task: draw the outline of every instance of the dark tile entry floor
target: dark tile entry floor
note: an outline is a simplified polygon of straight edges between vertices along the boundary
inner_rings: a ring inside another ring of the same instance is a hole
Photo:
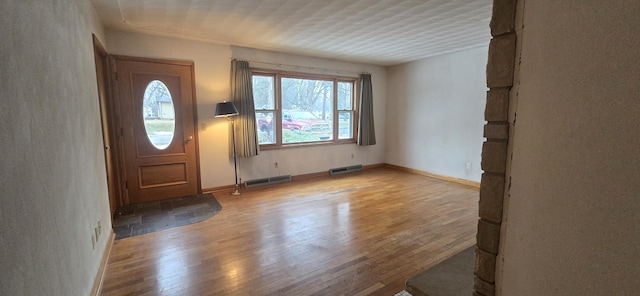
[[[474,288],[474,269],[476,246],[471,246],[463,251],[425,271],[424,271],[406,281],[406,289],[412,296],[438,296],[461,295],[472,295]]]
[[[130,205],[117,210],[114,216],[113,225],[116,240],[123,238],[164,230],[203,221],[217,214],[222,208],[219,203],[212,194],[202,194],[153,202]]]

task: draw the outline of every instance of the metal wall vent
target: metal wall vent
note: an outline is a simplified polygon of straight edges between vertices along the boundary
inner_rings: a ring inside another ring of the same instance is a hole
[[[344,167],[338,168],[334,168],[329,170],[330,175],[336,175],[349,173],[358,171],[362,171],[362,165],[355,165],[353,166]]]
[[[244,183],[246,188],[256,187],[261,186],[272,185],[274,184],[290,182],[292,179],[290,175],[282,175],[284,176],[279,176],[266,178],[250,180]]]

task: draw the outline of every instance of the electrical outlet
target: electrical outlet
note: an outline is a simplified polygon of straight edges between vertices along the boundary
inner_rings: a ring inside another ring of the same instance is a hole
[[[472,168],[472,164],[471,162],[467,162],[466,165],[466,170],[471,170]]]
[[[201,130],[204,131],[205,131],[207,126],[206,123],[201,123]]]
[[[274,165],[275,168],[278,168],[278,162],[275,162]]]

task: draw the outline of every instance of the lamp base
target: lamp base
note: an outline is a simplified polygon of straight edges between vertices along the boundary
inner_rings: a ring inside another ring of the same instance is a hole
[[[239,195],[241,194],[239,190],[239,188],[238,184],[236,184],[235,191],[230,193],[232,194],[230,195],[235,195],[233,196]]]

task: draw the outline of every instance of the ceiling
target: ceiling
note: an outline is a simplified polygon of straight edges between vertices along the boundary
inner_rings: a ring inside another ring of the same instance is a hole
[[[112,29],[197,40],[252,48],[382,65],[394,65],[436,55],[487,45],[490,39],[489,23],[492,11],[492,0],[286,0],[91,0],[105,26]]]

